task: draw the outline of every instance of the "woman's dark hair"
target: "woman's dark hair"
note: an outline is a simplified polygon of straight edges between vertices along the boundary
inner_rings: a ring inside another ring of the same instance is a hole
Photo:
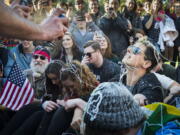
[[[147,70],[147,72],[150,72],[158,63],[160,58],[158,57],[160,57],[158,52],[156,48],[152,42],[148,39],[146,38],[148,37],[142,37],[144,38],[140,38],[137,42],[138,42],[144,45],[145,47],[146,45],[146,49],[144,53],[145,55],[144,59],[147,60],[151,61],[151,65]]]
[[[105,58],[111,58],[115,56],[116,55],[112,53],[112,45],[110,39],[105,35],[103,35],[105,38],[107,42],[108,46],[104,55]]]
[[[133,11],[135,12],[137,8],[137,1],[135,0],[126,0],[126,2],[129,1],[133,1],[134,3],[134,7]]]
[[[65,36],[66,35],[70,36],[73,42],[73,43],[72,49],[73,57],[80,55],[81,53],[79,49],[76,44],[76,43],[72,34],[68,32],[67,32],[63,35]],[[66,56],[66,53],[64,48],[62,44],[62,43],[61,41],[62,52],[60,56],[60,60],[61,59],[65,58],[63,57]]]
[[[56,94],[60,94],[61,92],[60,90],[62,89],[58,87],[60,86],[58,86],[52,83],[51,79],[49,79],[47,75],[51,73],[52,74],[58,75],[57,76],[59,79],[60,81],[60,74],[62,67],[65,67],[65,65],[62,61],[56,60],[52,62],[47,66],[47,67],[45,71],[46,83],[46,92],[49,94],[54,94],[52,95]]]

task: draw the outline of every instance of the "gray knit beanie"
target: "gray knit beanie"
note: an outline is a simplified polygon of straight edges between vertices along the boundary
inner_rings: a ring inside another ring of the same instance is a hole
[[[134,127],[136,125],[141,121],[144,119],[144,114],[139,105],[134,100],[132,95],[124,85],[120,83],[108,82],[107,83],[103,83],[98,86],[93,92],[91,95],[87,104],[84,116],[84,121],[88,127],[94,128],[95,129],[99,129],[113,131],[121,130],[122,129]]]

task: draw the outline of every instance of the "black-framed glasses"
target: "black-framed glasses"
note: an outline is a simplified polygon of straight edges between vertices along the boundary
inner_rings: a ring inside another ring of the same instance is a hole
[[[136,55],[141,53],[142,52],[141,48],[137,47],[133,45],[132,45],[127,48],[130,48],[133,54]]]
[[[45,56],[41,55],[33,55],[33,59],[36,59],[40,58],[41,60],[45,60],[47,58]]]
[[[94,52],[90,52],[84,53],[84,57],[85,56],[91,57],[93,55],[91,54],[96,52],[94,50]]]

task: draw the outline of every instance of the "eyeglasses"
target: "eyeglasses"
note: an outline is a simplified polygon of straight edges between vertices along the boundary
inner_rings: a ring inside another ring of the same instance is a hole
[[[137,47],[133,45],[132,45],[127,48],[131,49],[133,54],[136,55],[141,53],[141,48]]]
[[[91,57],[93,55],[91,54],[96,52],[94,50],[94,52],[90,52],[84,53],[84,57],[85,56]]]
[[[40,58],[41,60],[45,60],[47,58],[45,56],[39,55],[33,55],[33,58],[36,59]]]

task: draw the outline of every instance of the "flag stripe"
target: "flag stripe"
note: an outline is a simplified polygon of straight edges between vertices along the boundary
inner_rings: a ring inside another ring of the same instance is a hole
[[[11,108],[12,104],[15,102],[17,93],[20,91],[18,86],[17,85],[15,89],[12,97],[11,100],[7,106],[9,108]]]
[[[34,93],[32,92],[31,91],[31,87],[30,89],[27,96],[25,100],[25,103],[23,104],[27,104],[31,102],[30,101],[29,99],[33,98],[30,96]]]
[[[23,106],[25,99],[26,98],[28,93],[29,93],[30,87],[29,83],[28,81],[26,85],[27,89],[25,91],[24,89],[24,94],[22,95],[24,95],[21,101],[18,106],[17,106],[15,110],[17,110],[22,106]]]
[[[27,89],[27,85],[25,84],[27,84],[27,80],[26,80],[21,90],[15,103],[13,107],[12,108],[14,111],[16,109],[22,99],[22,97],[25,91],[23,90],[26,89]]]
[[[11,99],[13,93],[12,89],[14,89],[15,85],[11,83],[11,86],[10,84],[9,89],[7,93],[8,94],[6,98],[4,103],[2,104],[5,106],[7,106],[8,103]]]
[[[14,63],[9,74],[7,78],[7,80],[3,87],[2,91],[0,93],[0,104],[4,106],[13,110],[18,110],[23,106],[32,102],[34,97],[34,91],[30,84],[28,79],[24,76],[22,71],[21,70],[18,66],[16,62],[14,62]]]
[[[5,92],[4,86],[1,93],[0,92],[0,97],[2,97],[4,94],[4,90]],[[4,85],[5,86],[7,86],[8,81],[6,81]],[[3,98],[1,98],[0,99],[0,104],[1,102]]]
[[[16,102],[18,97],[21,90],[20,86],[19,88],[18,86],[15,93],[15,97],[13,101],[12,99],[12,105],[8,108],[12,108],[13,107]],[[12,109],[12,110],[13,110],[14,109]]]
[[[8,88],[11,86],[11,83],[7,83],[7,86],[4,91],[1,99],[2,99],[1,104],[3,105],[9,90]]]

